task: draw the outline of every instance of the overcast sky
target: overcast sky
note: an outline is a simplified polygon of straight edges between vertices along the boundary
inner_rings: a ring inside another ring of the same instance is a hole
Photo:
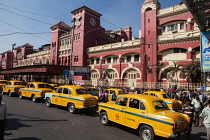
[[[69,25],[71,21],[71,14],[70,12],[84,5],[102,14],[101,21],[101,26],[108,30],[118,30],[123,27],[132,26],[133,36],[138,38],[138,33],[140,29],[140,12],[141,6],[144,0],[0,0],[0,53],[11,50],[12,44],[16,43],[16,47],[23,45],[27,43],[33,45],[35,49],[40,47],[42,45],[50,43],[51,30],[50,27],[60,21],[63,21]],[[161,4],[161,9],[179,4],[181,0],[158,0]]]

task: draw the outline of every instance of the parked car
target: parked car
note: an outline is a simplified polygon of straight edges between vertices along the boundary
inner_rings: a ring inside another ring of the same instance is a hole
[[[103,125],[108,125],[112,122],[116,123],[135,129],[139,130],[140,138],[143,140],[154,140],[155,136],[159,136],[167,138],[175,138],[181,135],[185,135],[189,136],[190,132],[189,123],[190,119],[187,115],[170,110],[167,105],[164,101],[157,97],[139,94],[126,94],[122,95],[118,95],[116,102],[99,103],[98,111],[100,115],[100,120]]]
[[[119,96],[117,95],[124,94],[123,90],[121,89],[113,88],[109,88],[111,89],[107,89],[108,93],[108,101],[112,101],[112,92],[114,92],[115,96],[116,96],[115,99],[115,101],[117,96]]]
[[[10,82],[9,80],[5,86],[3,86],[2,94],[3,94],[7,93],[10,97],[14,95],[14,94],[18,94],[20,88],[24,88],[25,86],[25,85],[23,81],[11,80]]]
[[[49,84],[42,82],[31,82],[27,84],[25,88],[21,88],[19,91],[19,98],[22,99],[23,97],[27,97],[32,98],[32,101],[36,102],[38,98],[39,99],[43,99],[45,95],[46,92],[51,92],[54,90],[52,89],[51,89]]]
[[[178,100],[171,99],[167,93],[158,91],[146,91],[148,92],[144,92],[143,94],[148,95],[159,97],[161,99],[168,105],[169,109],[178,110],[180,110],[182,105],[182,102]]]
[[[96,93],[97,98],[99,95],[99,89],[97,87],[93,87],[87,86],[89,87],[85,87],[86,91],[88,94],[92,94],[93,89]]]
[[[3,89],[3,85],[4,86],[7,84],[8,80],[0,80],[0,91],[1,93]]]
[[[50,88],[56,90],[58,88],[58,84],[48,84],[52,87]]]
[[[92,108],[96,106],[97,106],[98,102],[98,98],[89,94],[85,93],[85,88],[80,86],[66,85],[65,85],[57,88],[55,92],[47,93],[45,95],[45,102],[47,107],[51,106],[51,104],[67,107],[69,112],[72,113],[76,113],[77,110],[80,109]]]

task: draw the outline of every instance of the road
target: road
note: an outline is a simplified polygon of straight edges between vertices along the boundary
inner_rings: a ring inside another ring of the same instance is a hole
[[[28,99],[20,99],[17,97],[8,97],[7,95],[3,95],[3,102],[7,104],[8,110],[8,126],[5,132],[5,139],[8,140],[100,140],[139,140],[138,131],[116,124],[112,124],[111,126],[104,126],[100,124],[99,118],[96,113],[92,112],[93,113],[87,113],[81,112],[77,114],[71,114],[64,108],[56,106],[51,107],[47,107],[43,102],[37,102],[35,103]],[[201,128],[197,127],[193,128],[192,135],[192,140],[206,140],[206,132],[204,127]]]

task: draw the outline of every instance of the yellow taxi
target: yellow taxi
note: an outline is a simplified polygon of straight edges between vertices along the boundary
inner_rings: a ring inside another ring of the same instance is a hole
[[[182,135],[190,136],[190,132],[189,123],[190,119],[187,115],[170,110],[167,105],[164,101],[157,97],[139,94],[126,94],[122,95],[120,94],[115,102],[99,103],[98,107],[98,111],[100,115],[100,120],[103,125],[109,125],[110,121],[138,130],[140,135],[140,139],[145,140],[153,140],[157,136],[168,138],[176,138]]]
[[[5,86],[3,86],[2,94],[3,94],[7,93],[10,97],[14,94],[18,94],[20,88],[24,88],[25,86],[24,82],[23,81],[11,80],[10,82],[9,80]]]
[[[93,96],[85,92],[85,88],[80,86],[66,85],[62,86],[59,86],[56,90],[55,92],[47,93],[45,95],[45,102],[47,107],[51,106],[51,104],[67,107],[69,112],[73,114],[79,109],[92,108],[96,106],[97,106],[98,102],[98,98],[95,96]]]
[[[116,100],[117,96],[121,94],[124,94],[124,90],[120,89],[115,88],[117,89],[113,88],[109,88],[111,89],[107,89],[108,93],[108,101],[112,101]],[[113,97],[113,93],[115,96],[116,97]]]
[[[93,91],[95,91],[96,92],[94,96],[97,96],[98,98],[99,94],[99,89],[96,87],[91,87],[87,86],[89,87],[85,87],[86,90],[88,94],[89,94],[93,95]]]
[[[39,99],[43,99],[45,95],[46,92],[52,92],[53,90],[52,88],[51,90],[49,84],[42,82],[31,82],[27,84],[25,88],[21,88],[19,91],[19,98],[22,99],[24,97],[28,97],[32,98],[32,101],[36,102],[38,98]]]
[[[50,88],[56,90],[58,88],[58,84],[48,84],[52,87]]]
[[[7,84],[8,80],[0,80],[0,91],[1,93],[3,89],[3,85],[4,86]]]
[[[146,91],[148,92],[144,92],[143,94],[148,95],[159,97],[161,99],[168,105],[169,109],[178,110],[180,110],[182,105],[182,102],[177,100],[171,99],[167,93],[158,91]]]

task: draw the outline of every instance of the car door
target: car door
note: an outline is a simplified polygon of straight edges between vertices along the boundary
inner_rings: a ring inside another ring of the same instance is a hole
[[[126,112],[128,98],[123,97],[119,97],[113,106],[114,110],[113,108],[113,111],[110,112],[110,116],[109,116],[111,120],[115,122],[120,124],[125,125],[125,110]]]
[[[146,114],[147,112],[145,105],[138,99],[130,98],[128,103],[129,103],[126,113],[126,126],[128,126],[134,128],[134,129],[137,128],[140,121],[148,115]]]
[[[67,106],[68,102],[69,102],[70,98],[72,95],[71,91],[67,88],[64,88],[63,91],[61,101],[62,106]]]
[[[35,86],[32,82],[29,86],[28,90],[27,88],[27,94],[26,92],[27,97],[32,97],[32,94],[35,94],[34,90],[35,88]]]
[[[28,89],[29,90],[30,90],[29,86],[30,88],[30,84],[27,84],[26,87],[21,90],[22,96],[27,96]]]
[[[63,88],[59,87],[61,88],[57,88],[56,90],[54,95],[53,93],[52,100],[52,104],[61,105],[61,101]]]

